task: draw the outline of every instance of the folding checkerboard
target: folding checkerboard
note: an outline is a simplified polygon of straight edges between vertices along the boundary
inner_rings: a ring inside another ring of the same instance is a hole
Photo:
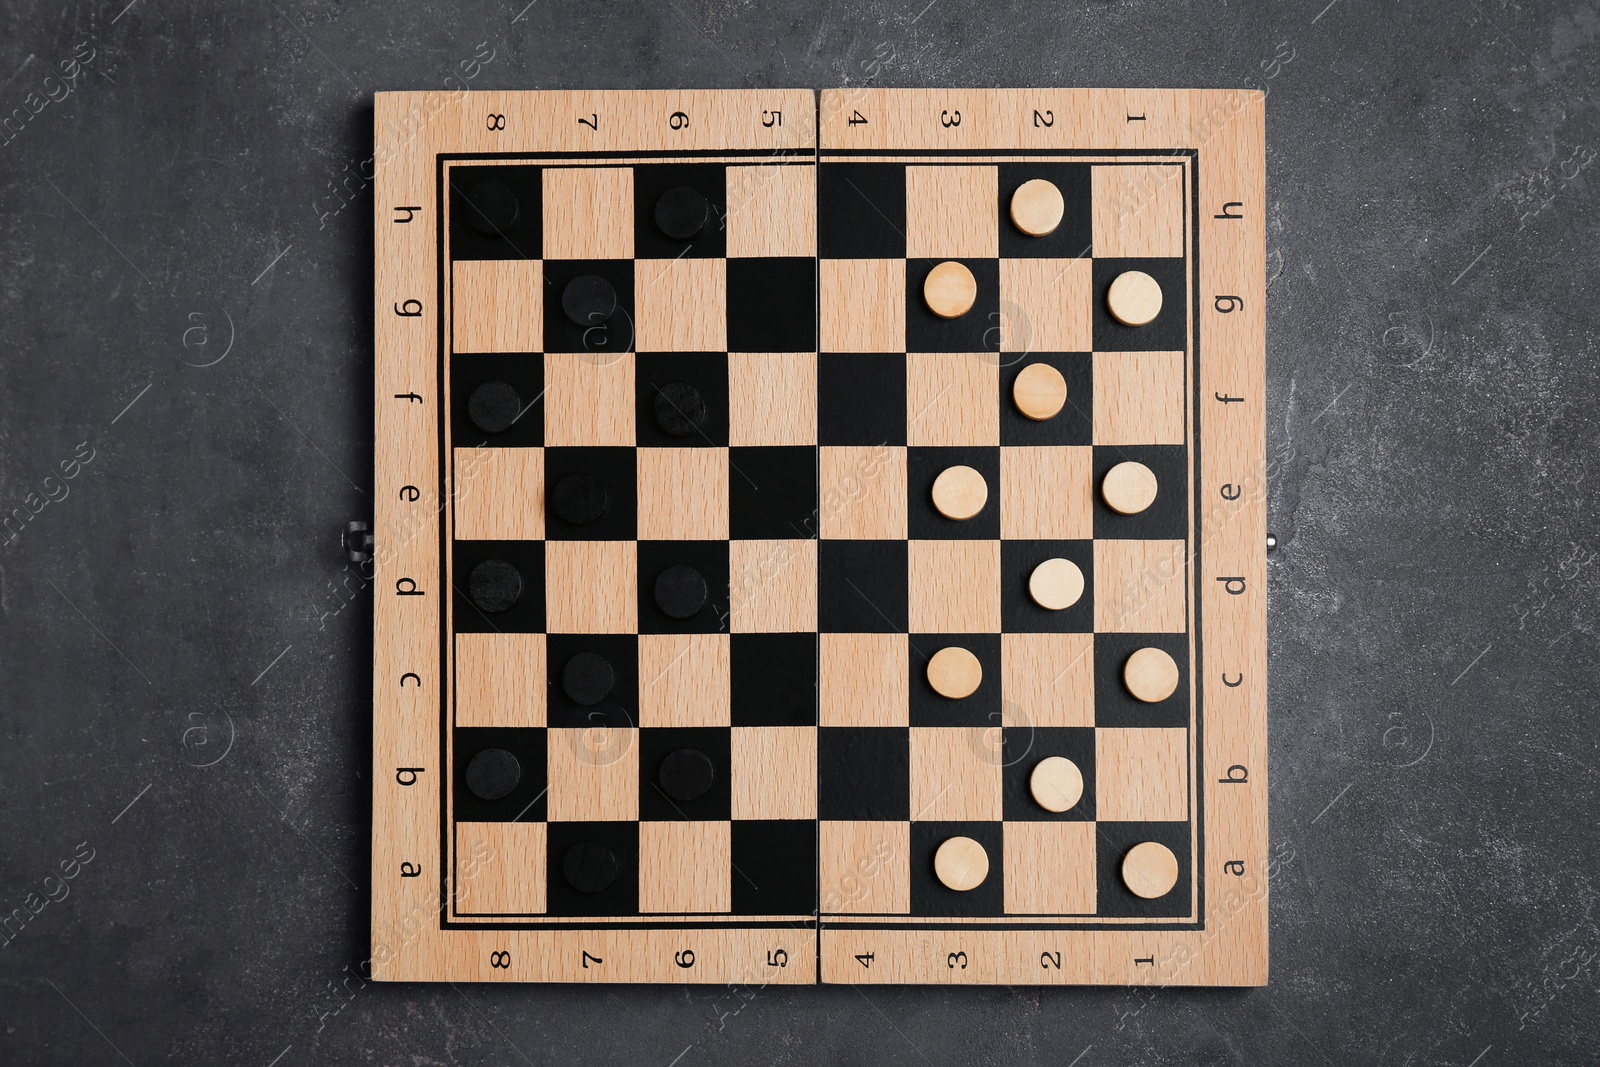
[[[1246,92],[1043,90],[734,91],[379,94],[377,106],[377,477],[374,701],[373,972],[386,980],[1259,984],[1266,975],[1262,99]],[[1118,487],[1129,470],[1144,498],[1129,506]],[[1156,302],[1128,311],[1129,279]],[[956,277],[956,308],[937,288]]]

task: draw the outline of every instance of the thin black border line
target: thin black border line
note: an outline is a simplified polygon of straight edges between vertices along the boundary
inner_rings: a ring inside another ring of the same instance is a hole
[[[737,156],[781,161],[772,165],[816,165],[814,150],[766,149],[615,151],[545,151],[477,153],[439,153],[438,160],[450,162],[492,160],[577,159],[664,158]],[[811,154],[803,158],[798,154],[808,150]]]
[[[449,725],[447,721],[454,681],[453,672],[449,671],[448,645],[450,638],[448,602],[453,580],[448,567],[447,520],[445,510],[453,499],[453,492],[441,501],[436,495],[447,491],[446,472],[445,373],[450,360],[445,337],[445,257],[449,237],[444,231],[445,175],[443,156],[436,156],[436,304],[437,336],[436,385],[438,476],[435,502],[439,543],[439,685],[439,782],[440,856],[439,912],[441,928],[447,920],[450,901],[450,882],[448,868],[452,856],[448,812],[453,773],[448,764]],[[450,288],[453,302],[453,284]]]
[[[1054,156],[1085,157],[1118,155],[1160,157],[1198,157],[1199,149],[1045,149],[839,149],[819,150],[819,157],[894,156],[971,157],[1009,156]]]
[[[929,150],[835,150],[825,153],[819,148],[814,151],[812,163],[792,156],[775,165],[819,166],[824,155],[858,156],[867,155],[958,157],[1014,156],[1018,155],[1106,157],[1118,156],[1173,157],[1172,163],[1158,162],[1152,165],[1184,167],[1186,158],[1191,166],[1191,203],[1185,207],[1192,214],[1193,266],[1190,320],[1193,351],[1191,367],[1194,376],[1195,420],[1192,442],[1194,478],[1190,535],[1193,545],[1193,572],[1186,592],[1194,597],[1195,623],[1193,636],[1197,668],[1203,661],[1200,592],[1200,431],[1200,366],[1199,316],[1200,268],[1198,150],[1077,149]],[[1197,892],[1197,914],[1193,922],[1121,923],[1090,922],[1041,924],[870,924],[838,923],[839,928],[874,930],[1087,930],[1094,931],[1205,930],[1203,755],[1203,677],[1196,683],[1193,731],[1196,767],[1195,841],[1191,848]],[[438,364],[440,467],[440,487],[444,487],[444,367],[448,360],[444,338],[444,253],[448,237],[443,230],[444,163],[450,161],[493,159],[586,158],[721,156],[751,154],[737,151],[699,150],[678,152],[444,153],[436,154],[436,248],[438,299]],[[452,923],[448,918],[449,893],[445,878],[448,861],[448,827],[445,773],[448,694],[441,684],[440,740],[441,762],[440,844],[441,848],[440,929],[568,929],[552,924]],[[821,981],[821,935],[826,928],[821,911],[820,861],[816,872],[818,909],[802,927],[788,921],[774,924],[776,928],[814,929],[818,934],[817,971]],[[440,662],[442,678],[448,666],[447,606],[442,592],[440,598]],[[441,577],[446,577],[446,529],[441,517],[439,534]],[[708,925],[709,929],[765,929],[769,924],[742,924],[733,922]],[[579,928],[634,929],[632,923],[578,923]],[[695,929],[687,923],[646,923],[637,928]],[[820,813],[815,820],[820,848]],[[820,273],[820,249],[814,257]],[[820,212],[820,182],[816,208]]]

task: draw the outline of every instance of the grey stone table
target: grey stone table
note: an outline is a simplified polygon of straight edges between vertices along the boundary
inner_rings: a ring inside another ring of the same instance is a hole
[[[1009,6],[961,0],[770,5],[704,0],[620,4],[252,1],[213,12],[167,0],[12,1],[0,9],[0,516],[0,806],[7,832],[0,847],[0,1061],[19,1064],[805,1064],[1475,1064],[1593,1061],[1600,1028],[1595,812],[1597,801],[1597,328],[1600,12],[1584,3],[1102,0]],[[1270,413],[1272,845],[1282,861],[1272,893],[1272,983],[1253,991],[381,986],[365,983],[371,593],[336,548],[340,524],[371,511],[371,93],[454,87],[965,85],[1248,86],[1267,88]]]

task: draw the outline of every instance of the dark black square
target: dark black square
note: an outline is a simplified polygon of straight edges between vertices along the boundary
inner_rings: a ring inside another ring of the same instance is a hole
[[[731,823],[732,913],[748,915],[808,916],[816,913],[817,869],[817,824],[810,820],[766,820],[762,821],[735,821]],[[790,965],[805,965],[797,953],[792,953]]]
[[[635,449],[623,446],[547,447],[544,452],[545,480],[545,526],[547,540],[611,541],[635,539],[637,526],[636,461]],[[570,524],[558,515],[554,506],[556,485],[571,475],[587,475],[599,481],[606,490],[607,506],[599,518],[587,524]]]
[[[1001,822],[912,822],[910,835],[911,863],[911,915],[963,917],[1004,915],[1004,893],[1003,828]],[[971,838],[984,847],[989,859],[989,872],[983,883],[969,891],[953,891],[939,882],[934,870],[934,857],[940,845],[956,835]]]
[[[541,728],[455,728],[453,736],[454,783],[453,788],[454,815],[457,821],[522,822],[540,822],[546,818],[546,731]],[[466,785],[466,771],[473,758],[481,751],[493,748],[503,749],[515,756],[521,768],[521,777],[515,789],[502,799],[486,801],[475,796]]]
[[[1096,823],[1097,913],[1104,916],[1169,917],[1189,917],[1193,916],[1192,879],[1189,824],[1181,822],[1102,822]],[[1129,891],[1121,876],[1121,865],[1128,852],[1136,845],[1146,841],[1154,841],[1167,846],[1177,858],[1179,870],[1176,885],[1167,895],[1155,899],[1143,899]]]
[[[910,638],[909,670],[910,674],[909,706],[910,724],[915,727],[999,727],[1002,723],[1001,637],[997,634],[912,634]],[[968,697],[955,699],[941,695],[932,688],[927,675],[929,659],[942,649],[951,646],[965,648],[976,656],[983,670],[982,680],[977,690]]]
[[[692,728],[646,728],[639,731],[640,754],[639,816],[642,821],[723,821],[731,818],[730,758],[731,732],[726,727],[696,727]],[[681,801],[668,796],[661,788],[658,778],[664,759],[681,748],[700,752],[710,759],[714,776],[710,789],[695,800]]]
[[[924,296],[924,285],[933,268],[945,260],[931,259],[911,259],[906,262],[906,347],[908,352],[998,352],[1000,333],[999,264],[997,259],[958,259],[971,271],[977,284],[976,299],[971,309],[956,319],[943,319],[929,309]]]
[[[1006,540],[1001,545],[1001,602],[1003,631],[1014,633],[1094,633],[1093,588],[1093,542],[1089,540]],[[1051,558],[1064,558],[1077,565],[1084,577],[1084,591],[1076,603],[1064,609],[1052,610],[1041,607],[1033,598],[1029,590],[1029,582],[1035,567]]]
[[[1093,288],[1092,311],[1094,350],[1099,352],[1120,351],[1181,351],[1187,349],[1187,297],[1184,261],[1181,257],[1151,259],[1095,259],[1092,268]],[[1111,316],[1106,301],[1107,290],[1118,275],[1129,270],[1142,271],[1156,280],[1162,291],[1162,307],[1156,319],[1145,326],[1131,327],[1121,324]]]
[[[727,445],[729,410],[728,362],[726,353],[641,353],[635,356],[636,398],[636,442],[641,447],[710,447]],[[687,436],[675,436],[664,431],[657,420],[657,403],[662,387],[677,384],[692,386],[699,395],[705,410],[705,421],[698,431]]]
[[[451,598],[453,631],[459,633],[504,632],[532,633],[543,632],[545,628],[545,588],[544,543],[539,541],[456,540],[453,545],[452,593]],[[477,565],[489,559],[499,559],[511,564],[521,576],[521,595],[509,609],[499,612],[483,612],[468,597],[471,573]]]
[[[818,730],[818,819],[836,821],[902,821],[909,818],[909,730],[903,727],[833,728]]]
[[[729,601],[729,558],[727,541],[641,541],[637,543],[638,605],[639,633],[712,633],[728,631]],[[655,598],[655,582],[666,568],[679,564],[691,567],[700,573],[707,585],[707,600],[695,614],[685,619],[674,618],[661,610]]]
[[[546,352],[622,353],[632,351],[635,344],[634,307],[634,264],[632,260],[547,261],[543,263],[544,342]],[[584,275],[596,275],[608,281],[616,292],[617,308],[607,321],[589,326],[578,326],[563,311],[562,296],[569,282]]]
[[[1030,724],[1009,722],[1004,726],[1003,814],[1006,821],[1093,821],[1095,817],[1095,729],[1091,727],[1036,727]],[[1065,812],[1052,812],[1040,806],[1032,796],[1030,780],[1036,766],[1048,757],[1063,757],[1073,761],[1083,777],[1083,794],[1077,803]]]
[[[907,451],[908,491],[907,496],[909,537],[914,540],[951,539],[996,539],[1000,537],[1000,447],[967,446],[963,447],[910,447]],[[935,481],[946,468],[959,465],[971,467],[983,476],[988,488],[988,497],[982,510],[974,517],[964,520],[952,520],[941,514],[933,504],[932,489]]]
[[[469,166],[452,165],[445,171],[451,190],[450,255],[453,260],[504,259],[539,260],[542,254],[542,191],[541,168],[534,166]],[[477,184],[486,180],[505,185],[517,200],[518,214],[516,223],[503,234],[483,234],[473,228],[468,221],[469,206],[465,197]],[[419,218],[406,225],[432,225]]]
[[[876,163],[829,163],[818,166],[818,249],[823,258],[900,259],[906,255],[906,178],[904,165]]]
[[[633,166],[634,203],[635,257],[639,259],[718,258],[726,255],[726,186],[724,165],[717,163],[672,163]],[[698,235],[686,241],[668,237],[657,225],[655,211],[657,202],[663,193],[680,185],[694,189],[707,199],[709,205],[706,225]]]
[[[1004,446],[1089,445],[1093,443],[1093,359],[1089,353],[1005,353],[1000,371],[1000,441]],[[1013,394],[1017,377],[1028,365],[1044,363],[1061,371],[1067,387],[1067,400],[1061,411],[1053,418],[1041,421],[1028,418],[1018,410]]]
[[[1187,727],[1190,722],[1189,693],[1189,640],[1187,634],[1115,634],[1101,633],[1094,636],[1094,682],[1095,724],[1099,727]],[[1167,652],[1179,667],[1178,688],[1166,700],[1153,704],[1138,700],[1129,693],[1123,681],[1123,670],[1128,659],[1138,648],[1155,647]]]
[[[906,441],[906,356],[901,353],[841,354],[823,353],[818,358],[818,440],[821,445],[904,445]]]
[[[630,916],[638,914],[638,823],[634,821],[549,823],[547,829],[546,915],[556,917],[583,916]],[[581,893],[571,887],[563,872],[563,860],[569,848],[586,843],[600,844],[610,850],[617,860],[618,874],[616,881],[604,891],[593,894]]]
[[[1096,539],[1182,540],[1186,538],[1189,508],[1187,459],[1185,447],[1178,445],[1125,445],[1121,446],[1096,446],[1093,451],[1092,470],[1093,528]],[[1106,505],[1101,488],[1106,472],[1125,460],[1142,463],[1154,473],[1157,481],[1157,495],[1151,506],[1135,515],[1123,515]]]
[[[450,358],[451,400],[451,444],[456,448],[493,447],[539,447],[543,445],[544,389],[543,354],[454,354]],[[491,382],[503,382],[514,389],[521,401],[522,413],[507,430],[487,435],[472,422],[468,412],[469,399],[478,387]]]
[[[1000,165],[998,216],[1000,220],[999,254],[1002,259],[1033,258],[1071,259],[1090,256],[1092,247],[1091,167],[1087,164],[1071,164],[1027,162]],[[1042,237],[1029,236],[1018,229],[1011,220],[1011,200],[1017,189],[1025,182],[1034,179],[1044,179],[1053,183],[1061,192],[1064,202],[1063,219],[1055,231]]]
[[[817,299],[816,294],[817,261],[807,257],[730,258],[726,264],[727,320],[727,344],[730,352],[811,352],[816,350]]]
[[[731,634],[731,722],[733,726],[816,726],[818,721],[817,704],[818,639],[814,633],[787,634]]]
[[[731,539],[807,539],[816,536],[817,516],[817,451],[811,446],[770,446],[766,447],[734,447],[729,450],[729,531]]]
[[[631,728],[638,725],[638,669],[637,636],[632,634],[596,634],[562,635],[552,634],[547,637],[546,657],[548,682],[547,719],[550,728]],[[563,686],[563,672],[572,658],[581,653],[592,653],[604,657],[616,677],[611,692],[597,705],[583,705],[571,700]]]
[[[908,627],[908,542],[898,540],[840,540],[824,539],[819,542],[818,610],[819,630],[825,632],[866,633],[905,633]]]

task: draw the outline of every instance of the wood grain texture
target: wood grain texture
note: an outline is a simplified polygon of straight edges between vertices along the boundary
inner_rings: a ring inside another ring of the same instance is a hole
[[[1101,821],[1184,821],[1188,816],[1188,741],[1183,728],[1115,728],[1103,726],[1096,731],[1096,816]]]
[[[1102,445],[1184,444],[1187,410],[1185,356],[1183,352],[1096,352],[1092,358],[1094,387],[1093,416],[1094,441]]]
[[[817,357],[815,353],[728,353],[729,398],[729,444],[734,447],[815,445],[817,441]]]
[[[816,253],[816,178],[814,168],[788,165],[764,165],[760,166],[729,166],[726,171],[727,209],[727,252],[729,257],[813,257]]]
[[[906,821],[824,821],[819,822],[819,872],[822,910],[828,914],[904,914],[910,911],[910,878],[911,864],[910,823]]]
[[[1091,479],[1092,449],[1086,446],[1001,447],[1000,509],[1002,538],[1011,539],[1087,539],[1093,537],[1093,520]]]
[[[1000,283],[1003,298],[1000,323],[1000,349],[1005,352],[1060,352],[1087,351],[1093,347],[1092,314],[1092,268],[1088,259],[1006,259],[999,261]]]
[[[545,823],[469,822],[458,822],[455,829],[456,864],[453,888],[455,909],[462,914],[491,915],[544,912],[546,908],[546,827]]]
[[[635,260],[635,311],[636,350],[650,352],[689,352],[726,351],[727,347],[727,283],[724,259],[686,258]]]
[[[545,169],[541,175],[544,226],[543,259],[554,260],[632,259],[634,255],[634,217],[633,172],[631,168],[559,167]]]
[[[815,631],[817,624],[817,586],[818,550],[816,540],[777,539],[773,540],[737,540],[729,542],[730,606],[730,626],[733,633],[798,633]]]
[[[1092,634],[1007,633],[1002,636],[1002,689],[1010,712],[1022,726],[1055,727],[1085,727],[1094,725],[1094,643]]]
[[[1093,256],[1097,258],[1146,258],[1183,256],[1184,246],[1184,168],[1172,165],[1124,165],[1091,167],[1091,215]]]
[[[910,770],[911,810],[914,821],[998,821],[1002,816],[1002,758],[999,730],[990,726],[972,727],[913,727],[910,732]]]
[[[979,540],[911,540],[908,547],[909,617],[912,633],[998,633],[1000,629],[1000,542]]]
[[[906,251],[909,258],[959,259],[996,258],[999,245],[998,172],[992,167],[932,166],[909,166],[906,170]]]
[[[819,277],[819,343],[822,351],[848,353],[903,352],[906,344],[904,299],[906,280],[906,265],[904,260],[823,259],[818,261]]]
[[[535,260],[456,261],[452,266],[454,311],[453,326],[453,350],[457,352],[537,352],[543,348],[543,303],[542,262]]]
[[[550,728],[547,733],[547,801],[549,822],[634,820],[638,818],[639,771],[639,730],[628,728],[596,727],[592,728]]]
[[[826,146],[867,150],[1123,150],[1149,153],[1146,165],[1173,149],[1191,149],[1199,196],[1185,208],[1198,230],[1200,257],[1188,257],[1189,278],[1200,294],[1198,376],[1182,394],[1188,423],[1206,444],[1190,470],[1196,559],[1178,544],[1205,628],[1204,650],[1190,672],[1189,700],[1222,672],[1244,676],[1239,687],[1205,687],[1204,766],[1245,768],[1247,785],[1224,785],[1190,774],[1187,804],[1205,793],[1206,909],[1203,928],[1140,930],[1137,921],[1110,919],[1090,930],[963,929],[963,923],[932,919],[904,931],[831,923],[821,943],[813,929],[693,931],[661,930],[444,930],[438,924],[440,902],[456,899],[437,871],[459,880],[462,865],[440,856],[439,815],[449,775],[424,773],[409,787],[395,784],[395,766],[416,766],[439,748],[437,704],[458,653],[440,643],[438,599],[450,586],[437,546],[456,521],[453,507],[440,511],[438,413],[449,401],[435,386],[438,337],[508,351],[531,351],[539,286],[488,277],[466,304],[438,306],[434,228],[392,225],[392,204],[418,205],[418,221],[435,218],[434,153],[499,151],[806,150],[813,142],[811,95],[801,92],[378,94],[376,168],[376,572],[374,682],[373,972],[379,979],[812,982],[810,968],[766,964],[775,948],[807,959],[820,948],[824,981],[1195,984],[1260,984],[1266,976],[1265,590],[1263,108],[1260,94],[1232,91],[938,89],[824,92],[820,118]],[[904,319],[863,317],[863,286],[843,275],[824,269],[819,337],[830,351],[902,351]],[[1128,248],[1157,248],[1170,232],[1157,192],[1113,238]],[[1135,595],[1111,615],[1125,622],[1167,599],[1142,590],[1143,571],[1123,561],[1114,593]],[[860,870],[831,859],[823,848],[825,913],[856,907],[828,886]],[[460,319],[462,306],[514,309],[493,319]],[[1243,305],[1225,315],[1211,306],[1211,293],[1238,294]],[[1050,516],[1019,514],[1036,525],[1071,525],[1065,508]],[[899,298],[904,278],[859,279]],[[1223,856],[1241,857],[1248,874],[1236,878],[1218,869]],[[399,579],[409,579],[424,596],[384,595]],[[1194,631],[1193,605],[1184,604],[1173,632]],[[392,490],[403,483],[420,487],[421,501],[402,502]],[[485,110],[506,115],[504,132],[483,129]],[[694,121],[674,132],[665,119],[680,109]],[[764,126],[759,115],[780,106],[785,124]],[[396,304],[419,300],[422,314],[401,318]],[[604,968],[583,968],[583,951],[608,958]],[[692,970],[673,961],[687,946],[697,954]],[[591,112],[603,118],[596,131],[572,121]],[[964,951],[969,967],[951,970],[945,956]],[[1029,121],[1039,108],[1055,116],[1048,129]],[[401,862],[420,866],[422,877],[400,879]],[[898,883],[886,874],[869,882],[869,893]],[[1097,546],[1095,589],[1098,625],[1102,576]],[[421,394],[424,405],[395,403],[394,394]],[[1048,951],[1061,952],[1065,966],[1040,964]],[[858,109],[872,120],[855,127],[845,121]],[[507,953],[508,967],[490,966],[494,951]],[[1242,399],[1226,406],[1209,400],[1218,393]],[[870,972],[853,956],[875,953]],[[1088,522],[1086,466],[1081,522]],[[395,684],[413,671],[421,686]],[[1002,459],[1002,504],[1010,499]],[[959,126],[940,120],[960,111]]]
[[[1096,540],[1094,545],[1095,631],[1119,633],[1182,633],[1187,625],[1186,585],[1188,577],[1186,544],[1180,541]]]
[[[907,444],[913,446],[992,445],[998,438],[998,363],[992,356],[975,353],[913,353],[907,355],[906,396]]]
[[[639,907],[641,912],[681,914],[725,912],[731,909],[731,824],[725,821],[702,822],[688,821],[657,822],[647,821],[639,824]]]
[[[544,356],[545,376],[545,441],[547,446],[577,446],[598,445],[631,446],[635,443],[634,422],[635,360],[632,353],[548,353]]]
[[[581,541],[546,541],[545,545],[547,629],[551,633],[635,633],[638,627],[637,560],[634,541],[585,542]]]
[[[1004,892],[1006,912],[1013,914],[1093,914],[1097,903],[1095,822],[1088,821],[1034,822],[1011,821],[1003,826]]]
[[[734,820],[789,819],[815,820],[817,814],[817,727],[784,727],[734,727],[731,732],[731,813]]]
[[[824,633],[819,636],[819,723],[825,727],[907,726],[909,719],[909,645],[905,635]]]
[[[457,538],[472,540],[541,540],[544,535],[544,483],[543,450],[539,448],[490,448],[454,449],[455,462],[454,496]]]
[[[907,499],[907,455],[905,446],[822,446],[819,450],[819,507],[820,537],[827,539],[906,539],[908,526]]]
[[[640,634],[638,640],[639,688],[639,726],[647,728],[672,727],[724,727],[730,725],[730,641],[727,633],[707,634]]]
[[[636,450],[637,502],[637,532],[640,540],[726,540],[728,535],[729,454],[727,448],[643,448]]]
[[[463,633],[455,635],[456,690],[455,723],[463,727],[543,727],[546,723],[546,639],[544,634],[501,633]]]

